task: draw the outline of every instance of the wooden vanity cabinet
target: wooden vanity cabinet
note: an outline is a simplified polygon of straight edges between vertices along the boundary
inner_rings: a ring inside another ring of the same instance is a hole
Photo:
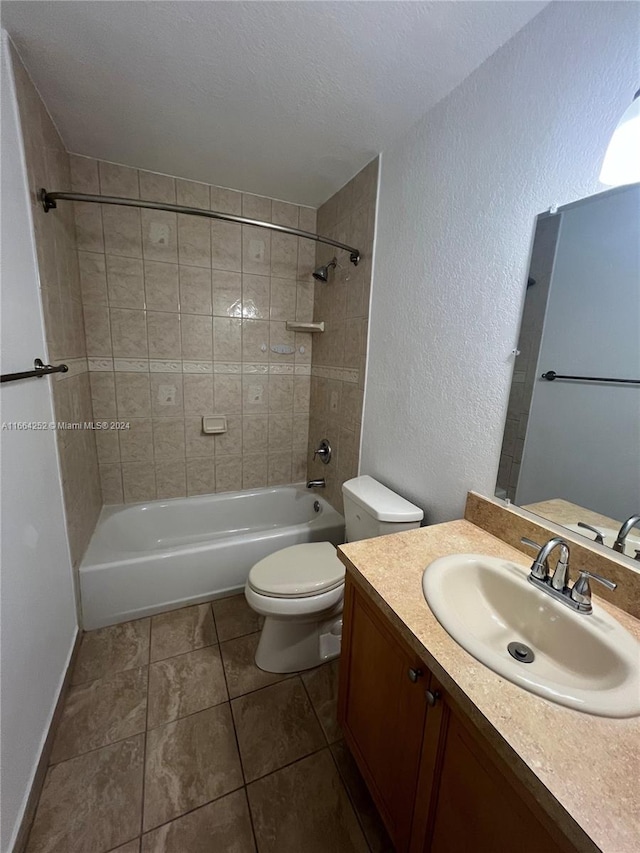
[[[575,849],[563,836],[515,775],[444,692],[441,686],[391,625],[390,621],[347,576],[339,693],[339,718],[348,745],[356,760],[398,853],[523,853],[575,853]]]

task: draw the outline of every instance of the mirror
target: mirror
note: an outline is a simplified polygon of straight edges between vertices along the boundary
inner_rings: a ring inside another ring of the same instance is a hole
[[[537,217],[521,328],[509,400],[495,495],[593,539],[598,535],[581,525],[588,524],[602,534],[603,544],[613,546],[623,521],[640,512],[640,183],[595,195]],[[628,557],[640,559],[640,520],[629,529],[623,548]]]

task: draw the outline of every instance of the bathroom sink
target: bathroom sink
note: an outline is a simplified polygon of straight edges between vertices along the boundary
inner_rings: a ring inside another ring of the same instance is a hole
[[[459,644],[482,663],[516,685],[556,703],[585,712],[608,717],[628,717],[640,715],[640,643],[595,602],[591,614],[577,614],[528,582],[529,567],[502,559],[470,554],[442,557],[425,568],[422,584],[425,598],[438,621]],[[513,643],[511,654],[507,647]]]
[[[640,550],[640,536],[632,532],[626,537],[624,554],[633,558],[638,550]],[[611,549],[617,537],[618,531],[607,527],[598,527],[604,538],[604,545]],[[584,528],[579,527],[577,524],[563,524],[567,529],[580,534],[592,540],[595,540],[595,534]]]

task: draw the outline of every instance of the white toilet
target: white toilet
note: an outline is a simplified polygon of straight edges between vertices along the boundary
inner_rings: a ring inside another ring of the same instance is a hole
[[[297,545],[282,549],[256,563],[251,569],[245,587],[246,600],[252,609],[265,617],[255,659],[257,666],[269,672],[293,672],[314,667],[339,655],[341,639],[345,568],[336,555],[336,550],[330,541]],[[355,541],[417,528],[423,518],[423,511],[369,476],[361,476],[343,483],[343,491],[347,541]]]

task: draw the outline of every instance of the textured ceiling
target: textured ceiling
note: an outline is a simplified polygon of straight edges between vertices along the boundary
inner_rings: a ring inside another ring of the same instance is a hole
[[[70,151],[311,205],[319,205],[460,82],[545,6],[545,2],[228,2],[21,2],[2,3],[2,23],[12,36]]]

